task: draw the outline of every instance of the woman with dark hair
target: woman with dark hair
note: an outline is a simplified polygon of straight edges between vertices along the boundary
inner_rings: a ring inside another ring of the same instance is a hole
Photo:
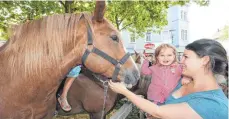
[[[149,101],[138,96],[126,89],[122,83],[113,83],[111,80],[109,83],[111,89],[116,92],[124,95],[130,100],[137,106],[144,111],[158,118],[169,119],[228,119],[228,100],[227,98],[218,84],[214,75],[217,74],[224,75],[227,80],[228,78],[228,60],[226,55],[226,51],[221,44],[216,41],[208,39],[201,39],[194,42],[186,46],[181,63],[183,67],[183,71],[182,74],[193,79],[190,83],[186,85],[182,85],[179,83],[170,96],[169,96],[164,105],[157,105]]]

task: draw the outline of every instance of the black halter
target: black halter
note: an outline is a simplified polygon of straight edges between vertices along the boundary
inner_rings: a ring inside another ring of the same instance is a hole
[[[82,65],[83,63],[84,67],[87,67],[85,66],[85,62],[87,58],[90,53],[94,53],[100,56],[105,59],[111,63],[115,66],[115,69],[113,73],[112,78],[113,81],[117,80],[117,77],[119,73],[121,66],[122,65],[127,61],[130,56],[130,54],[128,53],[122,57],[119,61],[113,58],[102,51],[98,49],[93,45],[93,41],[92,32],[91,28],[87,20],[87,32],[88,42],[88,46],[92,46],[93,47],[91,51],[87,48],[84,53],[82,57]],[[84,16],[83,14],[82,16]]]

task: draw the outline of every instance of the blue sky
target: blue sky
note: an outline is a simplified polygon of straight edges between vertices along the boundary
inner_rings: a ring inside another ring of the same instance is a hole
[[[220,29],[227,24],[229,24],[229,0],[210,0],[210,2],[209,6],[201,7],[193,3],[190,7],[189,10],[189,19],[190,37],[190,41],[193,41],[202,38],[211,38],[216,31],[217,33],[217,29]]]

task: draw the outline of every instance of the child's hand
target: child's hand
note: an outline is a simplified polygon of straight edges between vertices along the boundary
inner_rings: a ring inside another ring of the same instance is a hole
[[[189,84],[191,81],[191,79],[184,77],[183,77],[181,82],[183,86],[184,85]]]

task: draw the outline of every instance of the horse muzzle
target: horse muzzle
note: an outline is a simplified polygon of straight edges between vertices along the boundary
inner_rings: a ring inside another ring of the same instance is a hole
[[[130,87],[135,86],[140,78],[140,74],[138,70],[134,68],[132,70],[128,69],[126,70],[124,76],[124,80],[123,80],[127,87],[128,89],[128,87],[132,88]]]

